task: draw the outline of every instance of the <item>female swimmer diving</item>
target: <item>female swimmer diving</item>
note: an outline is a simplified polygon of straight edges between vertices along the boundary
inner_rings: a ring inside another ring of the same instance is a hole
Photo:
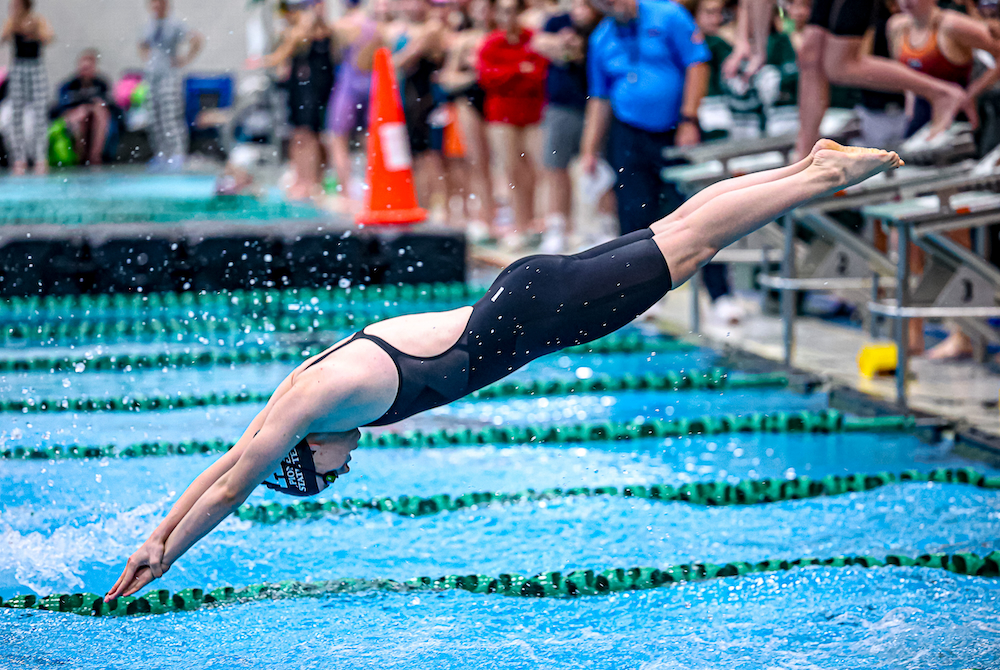
[[[375,323],[300,365],[283,381],[234,446],[194,480],[150,537],[130,558],[105,600],[133,594],[163,574],[180,556],[239,506],[259,484],[293,495],[314,495],[345,472],[363,426],[382,426],[453,401],[502,378],[536,358],[571,345],[592,341],[624,326],[661,299],[672,287],[682,284],[721,249],[794,208],[903,164],[895,152],[845,147],[822,139],[807,157],[791,166],[725,180],[703,190],[667,217],[644,229],[572,256],[528,256],[508,266],[476,304],[445,312],[407,315]]]

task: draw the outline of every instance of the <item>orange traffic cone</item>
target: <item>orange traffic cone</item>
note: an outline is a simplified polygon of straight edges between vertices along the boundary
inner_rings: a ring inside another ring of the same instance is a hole
[[[357,222],[363,224],[409,224],[426,220],[427,212],[418,206],[413,183],[412,162],[399,92],[388,49],[380,48],[375,52],[369,107],[368,159],[366,173],[368,185],[364,209],[357,217]]]

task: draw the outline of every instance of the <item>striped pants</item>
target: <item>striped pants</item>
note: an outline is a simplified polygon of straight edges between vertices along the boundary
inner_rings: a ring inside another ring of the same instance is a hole
[[[172,71],[164,73],[152,73],[147,75],[149,94],[147,101],[150,107],[152,149],[155,157],[162,160],[167,160],[177,156],[184,156],[187,152],[188,140],[180,72]]]
[[[36,164],[47,162],[48,144],[47,132],[48,126],[48,83],[44,64],[41,59],[14,59],[9,75],[9,91],[13,111],[12,150],[14,162],[27,162],[29,149]],[[25,112],[28,108],[32,113],[32,131],[30,139],[25,131]]]

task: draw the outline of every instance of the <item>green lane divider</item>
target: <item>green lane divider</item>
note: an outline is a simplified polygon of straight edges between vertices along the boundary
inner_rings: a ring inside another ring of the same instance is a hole
[[[486,289],[459,283],[434,284],[388,284],[343,288],[332,286],[317,288],[252,289],[229,291],[189,291],[181,293],[119,293],[90,295],[39,296],[5,298],[0,301],[0,322],[42,322],[55,319],[63,320],[80,319],[98,320],[102,317],[112,319],[178,315],[193,312],[198,316],[251,314],[277,316],[290,310],[363,308],[369,306],[426,306],[433,303],[465,303],[481,297]]]
[[[97,341],[145,340],[164,341],[177,341],[177,336],[202,338],[208,341],[223,339],[231,340],[252,333],[270,332],[293,333],[311,333],[357,329],[366,324],[421,310],[415,304],[400,308],[378,308],[357,314],[352,310],[343,310],[292,312],[277,316],[245,314],[230,316],[203,315],[192,317],[168,317],[112,318],[96,320],[28,322],[4,326],[0,332],[3,346],[19,346],[28,343],[44,343],[51,342],[81,344]]]
[[[527,396],[561,396],[579,393],[612,392],[623,392],[645,390],[663,391],[779,387],[787,386],[789,381],[785,373],[748,374],[733,378],[729,376],[730,372],[722,368],[712,368],[706,371],[693,370],[685,371],[669,371],[661,373],[646,373],[641,375],[627,374],[621,376],[599,375],[586,379],[560,379],[523,381],[511,380],[498,382],[473,393],[472,397],[480,399],[505,398]]]
[[[18,202],[6,202],[0,214],[0,224],[50,224],[70,225],[147,222],[151,223],[204,220],[275,221],[291,219],[315,219],[321,216],[319,210],[305,204],[279,201],[266,201],[247,195],[173,198],[155,197],[117,199],[81,197],[50,198]]]
[[[810,566],[874,568],[888,566],[920,567],[944,570],[961,575],[996,578],[1000,573],[1000,550],[984,556],[971,553],[942,554],[926,554],[919,556],[889,555],[882,559],[870,556],[840,556],[828,558],[773,559],[758,562],[692,563],[660,568],[646,567],[545,572],[529,577],[516,574],[486,575],[445,575],[437,578],[419,577],[406,580],[348,578],[305,582],[293,580],[252,585],[241,588],[225,586],[211,590],[191,588],[172,593],[165,589],[151,591],[141,597],[123,597],[108,603],[94,593],[53,594],[40,598],[34,595],[18,595],[0,604],[7,608],[45,610],[87,616],[122,616],[191,611],[207,606],[259,601],[347,594],[373,590],[400,593],[459,590],[475,593],[527,597],[577,597],[651,589],[679,583],[790,570]]]
[[[367,448],[430,448],[477,445],[516,445],[534,443],[598,443],[645,438],[672,438],[693,435],[710,435],[735,432],[802,432],[811,433],[905,431],[915,428],[915,420],[909,416],[863,417],[846,417],[835,409],[815,412],[809,411],[716,415],[668,420],[615,422],[609,421],[551,425],[532,424],[517,426],[476,428],[462,427],[424,431],[362,433],[359,446]],[[0,450],[0,458],[50,460],[84,458],[115,458],[222,453],[231,447],[231,442],[215,439],[206,441],[190,440],[181,442],[149,441],[121,447],[116,444],[52,446],[43,449],[18,447]]]
[[[275,363],[298,363],[325,350],[325,346],[311,345],[307,347],[291,348],[287,347],[262,349],[245,347],[230,349],[211,349],[153,354],[106,354],[89,357],[44,355],[20,358],[0,358],[0,372],[65,371],[79,372],[120,370],[157,369],[179,367],[203,367]],[[582,354],[595,353],[600,354],[621,353],[689,351],[698,347],[686,342],[665,337],[647,337],[636,331],[630,330],[623,333],[614,333],[587,344],[573,346],[563,349],[561,353]],[[327,333],[330,342],[350,335],[347,330],[339,334],[335,332]],[[743,380],[729,382],[743,384]]]
[[[460,302],[481,297],[487,289],[456,282],[448,283],[393,284],[360,286],[344,288],[333,286],[310,288],[264,289],[143,293],[117,293],[113,294],[11,297],[0,299],[0,319],[14,321],[43,317],[50,313],[55,317],[65,317],[73,314],[92,315],[104,312],[169,311],[181,309],[197,309],[202,311],[259,312],[270,309],[283,310],[289,305],[316,304],[342,306],[358,306],[398,301],[424,304],[434,302]]]
[[[707,371],[672,371],[660,374],[650,373],[639,375],[627,374],[619,377],[600,375],[587,379],[561,379],[500,382],[471,394],[470,398],[483,400],[531,396],[560,396],[600,392],[663,391],[730,389],[757,387],[785,387],[789,380],[782,374],[747,375],[730,380],[726,369],[714,368]],[[240,391],[199,395],[195,394],[85,398],[23,398],[0,400],[0,412],[36,413],[40,412],[137,411],[232,405],[266,402],[272,392]]]
[[[376,321],[407,313],[464,305],[482,295],[485,289],[469,287],[460,283],[444,284],[388,285],[342,288],[336,287],[270,290],[136,294],[115,294],[10,298],[0,305],[0,339],[6,347],[27,342],[108,340],[113,338],[197,336],[211,339],[251,332],[308,332],[349,329],[359,323]]]
[[[286,521],[319,519],[328,516],[364,510],[390,512],[412,518],[496,504],[556,500],[577,497],[606,496],[680,502],[705,506],[754,505],[862,492],[899,482],[921,482],[960,483],[986,489],[1000,489],[1000,476],[988,477],[972,468],[939,469],[928,472],[908,470],[898,474],[883,472],[873,474],[831,475],[818,479],[803,476],[790,479],[748,479],[735,484],[723,482],[690,483],[679,486],[659,484],[649,486],[554,488],[538,491],[531,489],[515,493],[493,492],[468,493],[452,498],[448,493],[426,497],[410,496],[318,501],[301,501],[288,505],[273,503],[241,506],[234,514],[242,520],[268,524]]]

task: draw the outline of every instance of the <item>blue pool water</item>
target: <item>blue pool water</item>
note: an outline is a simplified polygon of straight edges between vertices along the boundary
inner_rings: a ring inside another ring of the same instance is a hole
[[[915,568],[811,568],[607,596],[534,600],[459,592],[372,593],[247,604],[132,619],[97,619],[54,613],[0,609],[0,667],[68,666],[168,668],[179,667],[539,668],[939,668],[1000,667],[1000,581]],[[413,519],[373,511],[264,526],[229,518],[178,562],[157,586],[170,589],[342,577],[406,578],[425,575],[544,571],[851,554],[987,553],[1000,548],[1000,492],[958,485],[907,483],[849,495],[755,506],[708,508],[635,499],[597,497],[491,506]],[[926,444],[907,434],[740,434],[593,444],[358,450],[350,474],[319,497],[514,491],[531,488],[715,481],[971,465],[942,444]],[[0,594],[103,591],[115,580],[124,560],[152,530],[187,484],[213,459],[207,455],[182,457],[0,462]],[[676,417],[713,413],[825,408],[827,396],[779,390],[635,393],[459,402],[414,420],[410,426]],[[148,439],[235,438],[258,408],[250,405],[164,412],[2,415],[4,439],[10,445],[130,443]],[[0,379],[0,397],[68,395],[197,392],[273,388],[289,368],[271,365],[126,373],[12,374]],[[718,361],[714,353],[700,350],[682,354],[549,356],[518,374],[526,378],[704,367]],[[290,501],[271,491],[257,490],[248,502]]]

